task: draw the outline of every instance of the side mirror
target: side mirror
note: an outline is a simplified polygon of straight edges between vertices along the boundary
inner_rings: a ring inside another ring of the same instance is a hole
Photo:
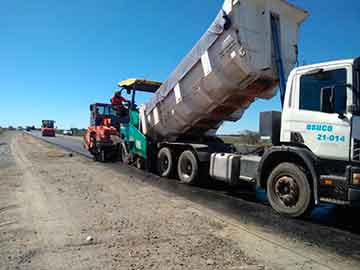
[[[130,89],[126,89],[128,95],[132,94],[131,93],[131,90]]]
[[[339,84],[341,85],[336,85],[328,87],[325,87],[321,89],[320,107],[321,112],[328,113],[338,113],[340,119],[344,119],[346,118],[344,114],[346,111],[346,98],[347,100],[346,89],[345,92],[340,91],[345,89],[343,88],[345,87],[350,87],[350,85],[344,84]],[[336,93],[336,88],[339,88],[340,92]]]
[[[89,107],[90,111],[93,111],[93,105],[90,105]]]
[[[359,115],[360,113],[360,108],[356,105],[355,104],[353,105],[348,106],[348,111],[353,114]]]
[[[320,108],[321,112],[328,113],[335,113],[335,87],[325,87],[321,89],[320,106]]]

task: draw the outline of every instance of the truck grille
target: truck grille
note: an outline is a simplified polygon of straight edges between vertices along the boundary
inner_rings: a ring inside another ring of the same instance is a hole
[[[353,160],[358,161],[360,161],[360,140],[356,139],[353,139]]]

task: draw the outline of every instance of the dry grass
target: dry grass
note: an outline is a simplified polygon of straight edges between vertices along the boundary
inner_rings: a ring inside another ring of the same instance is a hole
[[[65,153],[59,151],[53,150],[52,151],[48,151],[47,154],[48,157],[53,158],[60,158],[65,156]]]

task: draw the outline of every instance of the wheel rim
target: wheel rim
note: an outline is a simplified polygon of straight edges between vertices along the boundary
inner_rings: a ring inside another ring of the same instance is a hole
[[[295,207],[299,200],[299,187],[295,179],[289,176],[281,176],[276,180],[275,185],[275,193],[276,195],[279,199],[281,203],[287,207]]]
[[[193,169],[193,167],[191,161],[189,159],[185,159],[183,160],[182,160],[181,164],[181,168],[182,174],[183,174],[185,178],[189,178],[191,176]]]
[[[187,161],[186,164],[186,170],[185,170],[187,175],[190,175],[192,172],[192,165],[190,161]]]
[[[166,171],[167,171],[167,170],[169,167],[169,160],[167,156],[166,155],[162,155],[160,159],[160,164],[159,162],[160,168],[160,172],[162,173]]]

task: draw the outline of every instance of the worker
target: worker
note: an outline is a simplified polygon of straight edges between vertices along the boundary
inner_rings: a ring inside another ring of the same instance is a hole
[[[111,118],[107,117],[106,116],[103,120],[103,125],[109,127],[113,124],[112,123]]]
[[[128,100],[121,95],[121,91],[117,91],[113,97],[112,96],[111,103],[112,105],[114,110],[121,116],[123,116],[127,115],[127,109],[125,108],[123,103],[125,102],[129,102]]]

